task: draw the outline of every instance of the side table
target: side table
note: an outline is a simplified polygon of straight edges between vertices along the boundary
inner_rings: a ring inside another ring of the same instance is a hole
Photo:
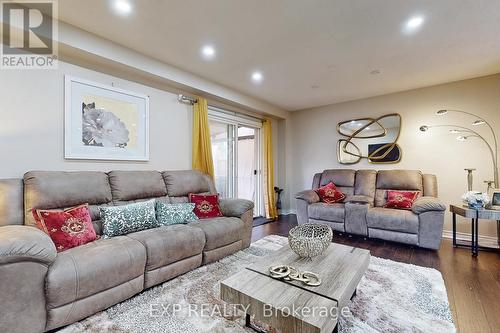
[[[497,241],[499,246],[500,246],[500,211],[488,209],[473,209],[459,205],[450,205],[450,212],[452,213],[453,231],[453,247],[463,247],[470,248],[473,256],[477,256],[479,250],[500,251],[500,247],[493,247],[480,246],[478,242],[479,226],[479,220],[481,219],[496,220],[497,224]],[[456,235],[457,214],[465,218],[471,219],[471,245],[457,242]]]

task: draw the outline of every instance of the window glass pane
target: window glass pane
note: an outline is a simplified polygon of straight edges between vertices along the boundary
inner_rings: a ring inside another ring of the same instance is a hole
[[[229,125],[214,121],[209,121],[214,166],[215,180],[215,185],[218,192],[221,197],[226,198],[230,196],[229,189],[229,184],[230,180],[229,177],[230,173],[229,146]]]
[[[247,199],[255,202],[256,180],[256,176],[255,172],[256,168],[256,161],[255,129],[241,126],[238,129],[238,153],[237,168],[238,172],[237,187],[238,191],[237,196],[238,198]]]

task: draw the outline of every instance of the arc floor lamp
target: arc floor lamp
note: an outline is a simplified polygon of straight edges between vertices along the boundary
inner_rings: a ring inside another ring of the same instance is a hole
[[[444,124],[430,126],[424,125],[420,127],[421,132],[425,132],[433,128],[445,127],[450,128],[449,132],[452,134],[458,134],[457,140],[462,141],[466,141],[471,138],[477,138],[487,145],[491,155],[494,170],[493,171],[495,188],[499,188],[498,163],[498,144],[495,132],[491,124],[483,118],[475,114],[460,110],[440,110],[435,113],[438,115],[445,115],[449,113],[460,113],[475,117],[475,120],[470,124],[473,126],[487,125],[490,129],[493,141],[493,145],[483,136],[473,129],[463,126]]]

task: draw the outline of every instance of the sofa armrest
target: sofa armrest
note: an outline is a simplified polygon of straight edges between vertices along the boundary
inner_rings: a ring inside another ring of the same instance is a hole
[[[37,228],[28,226],[5,226],[0,228],[0,265],[10,263],[26,261],[37,262],[45,265],[49,265],[56,260],[57,252],[55,246],[49,236]]]
[[[366,204],[370,204],[373,202],[373,198],[369,197],[370,196],[358,195],[353,195],[348,197],[343,201],[346,203]]]
[[[0,227],[0,298],[2,302],[0,309],[0,332],[24,333],[29,332],[44,332],[46,328],[47,315],[45,287],[46,276],[50,265],[56,260],[57,251],[50,237],[37,228],[28,226],[11,225]]]
[[[298,199],[306,201],[309,204],[316,203],[320,201],[320,199],[318,195],[315,191],[311,190],[304,190],[306,191],[302,191],[295,194],[295,198]]]
[[[241,199],[225,198],[227,199],[220,199],[219,203],[220,205],[221,211],[224,216],[231,217],[240,217],[246,212],[254,209],[254,204],[251,200]]]
[[[222,214],[227,217],[236,217],[241,219],[244,225],[242,232],[241,230],[242,244],[242,249],[249,247],[251,242],[251,238],[253,225],[253,212],[254,204],[251,200],[242,199],[227,198],[223,199],[219,199],[219,203]]]
[[[419,198],[413,203],[412,208],[413,213],[417,214],[421,214],[427,212],[434,211],[438,211],[438,212],[446,210],[446,206],[438,199],[434,197],[426,196],[424,196]]]

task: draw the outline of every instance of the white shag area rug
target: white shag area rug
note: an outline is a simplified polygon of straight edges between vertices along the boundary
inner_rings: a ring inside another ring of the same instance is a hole
[[[78,333],[82,332],[99,333],[122,333],[213,332],[217,333],[234,332],[252,332],[252,330],[244,327],[245,319],[244,313],[226,305],[219,299],[219,282],[243,269],[249,264],[287,244],[286,237],[272,235],[253,243],[249,248],[211,264],[196,269],[172,280],[147,290],[126,301],[62,329],[58,333]],[[358,285],[357,294],[348,305],[350,314],[339,319],[339,332],[345,333],[406,332],[448,333],[456,331],[448,303],[445,285],[441,275],[438,270],[372,257],[366,273]],[[276,332],[271,327],[268,332]]]

